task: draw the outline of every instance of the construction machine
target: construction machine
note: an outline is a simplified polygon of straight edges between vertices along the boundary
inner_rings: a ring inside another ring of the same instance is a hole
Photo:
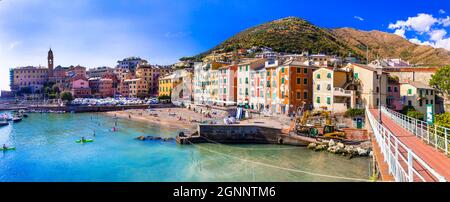
[[[295,130],[298,135],[304,136],[315,137],[319,136],[318,132],[317,127],[323,127],[323,131],[321,137],[329,139],[338,139],[340,140],[345,139],[345,133],[339,130],[332,124],[332,120],[329,111],[324,111],[326,110],[313,112],[307,110],[302,112],[299,110],[295,119]]]

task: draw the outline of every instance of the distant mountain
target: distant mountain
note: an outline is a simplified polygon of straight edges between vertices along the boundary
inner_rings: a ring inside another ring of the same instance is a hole
[[[401,58],[409,61],[414,64],[418,64],[434,66],[441,66],[450,64],[450,51],[440,48],[435,48],[425,45],[418,45],[410,42],[404,38],[397,35],[379,31],[363,31],[350,28],[340,28],[332,30],[332,31],[336,36],[354,48],[355,51],[362,55],[366,55],[366,44],[369,48],[369,59],[373,61],[377,56],[381,58]]]
[[[214,51],[221,52],[228,52],[242,48],[248,49],[254,46],[259,47],[269,47],[278,52],[296,53],[300,53],[304,51],[308,51],[311,53],[324,53],[343,56],[347,56],[351,51],[354,55],[359,53],[357,53],[343,41],[335,36],[330,30],[320,28],[304,20],[297,17],[289,17],[273,21],[256,26],[243,31],[230,38],[208,51],[199,55],[201,57],[211,53]]]
[[[434,66],[442,66],[446,64],[450,64],[450,51],[440,48],[436,49],[430,46],[417,45],[399,36],[392,34],[379,31],[362,31],[350,28],[326,29],[318,27],[298,17],[288,17],[259,25],[245,30],[235,35],[209,50],[194,57],[185,57],[184,59],[202,58],[214,51],[218,53],[229,52],[242,48],[247,49],[254,47],[269,47],[278,52],[293,53],[300,53],[304,51],[311,53],[323,53],[331,55],[344,56],[351,55],[366,61],[366,44],[369,48],[369,60],[374,60],[377,56],[381,58],[401,58],[409,61],[414,64],[418,64]]]

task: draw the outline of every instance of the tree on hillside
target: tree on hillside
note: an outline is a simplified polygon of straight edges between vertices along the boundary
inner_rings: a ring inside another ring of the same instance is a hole
[[[441,93],[446,96],[450,95],[450,64],[439,69],[438,70],[432,77],[429,83],[429,85],[435,88]]]

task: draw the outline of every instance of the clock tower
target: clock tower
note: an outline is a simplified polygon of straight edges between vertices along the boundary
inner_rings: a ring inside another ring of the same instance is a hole
[[[49,78],[53,77],[53,73],[54,61],[53,53],[51,49],[51,47],[48,53],[48,76]]]

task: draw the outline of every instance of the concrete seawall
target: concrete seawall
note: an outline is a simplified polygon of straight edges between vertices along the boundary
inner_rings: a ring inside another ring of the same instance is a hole
[[[262,126],[250,125],[215,125],[203,124],[198,126],[198,134],[188,137],[177,137],[177,142],[181,144],[189,144],[189,142],[196,143],[212,143],[235,144],[281,144],[299,146],[306,146],[312,142],[317,142],[316,139],[283,133],[281,129]]]

